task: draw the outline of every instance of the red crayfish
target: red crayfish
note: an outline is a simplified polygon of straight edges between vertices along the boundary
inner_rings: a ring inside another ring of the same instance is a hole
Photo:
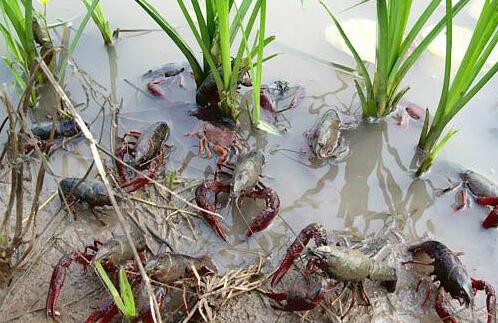
[[[143,132],[137,131],[130,131],[124,136],[122,145],[117,148],[116,155],[121,161],[127,161],[138,170],[147,170],[146,176],[136,176],[132,179],[128,179],[128,173],[126,167],[120,162],[115,162],[119,177],[120,187],[127,188],[129,193],[136,191],[146,186],[163,165],[168,154],[171,148],[166,142],[169,136],[170,128],[166,122],[157,122],[146,128]]]
[[[242,149],[245,150],[245,146],[242,142],[237,132],[225,126],[219,126],[209,122],[201,122],[199,130],[184,134],[187,136],[199,136],[199,155],[206,153],[206,157],[210,159],[212,154],[211,147],[219,156],[216,164],[223,164],[229,156],[230,150],[234,150],[237,155]]]
[[[482,175],[470,170],[460,172],[459,174],[463,184],[475,199],[476,202],[481,205],[492,206],[493,208],[486,218],[482,223],[482,227],[486,229],[494,227],[498,227],[498,186]],[[460,210],[468,205],[467,190],[463,189],[457,193],[458,199],[458,203],[454,207],[455,210]],[[453,185],[442,191],[444,192],[452,190],[456,187],[461,186],[457,182],[457,185]]]
[[[469,305],[473,303],[473,297],[478,290],[484,290],[487,296],[486,303],[488,318],[487,322],[491,323],[495,317],[496,299],[494,288],[483,280],[478,280],[470,277],[457,255],[441,242],[431,240],[412,246],[407,250],[413,254],[424,253],[430,256],[433,260],[429,263],[425,263],[413,260],[405,262],[403,264],[412,264],[430,266],[434,268],[431,274],[435,281],[440,281],[435,300],[435,308],[438,315],[443,322],[456,323],[457,321],[450,313],[449,307],[445,298],[445,293],[449,293],[452,298],[457,300],[462,304]],[[431,289],[428,289],[426,297],[423,304],[425,304],[430,297]]]
[[[265,200],[265,208],[257,214],[255,218],[249,225],[246,235],[248,237],[267,228],[278,213],[280,206],[280,200],[276,192],[259,181],[265,159],[263,154],[257,151],[252,151],[233,168],[227,164],[219,165],[233,171],[229,172],[218,170],[213,179],[206,180],[196,189],[195,193],[196,201],[198,206],[211,212],[216,212],[216,206],[217,194],[221,192],[225,192],[230,194],[230,200],[235,199],[236,204],[241,196]],[[203,217],[223,240],[227,241],[227,237],[217,217],[206,212],[201,212]],[[220,174],[228,175],[231,179],[231,183],[224,183],[218,179]],[[215,194],[215,199],[214,203],[209,200],[208,195],[209,191]]]
[[[89,266],[98,261],[102,264],[104,268],[116,280],[119,266],[124,266],[125,271],[135,273],[129,277],[132,286],[138,286],[141,281],[141,277],[133,260],[132,250],[128,248],[125,236],[112,239],[105,243],[95,241],[93,245],[87,246],[83,252],[76,251],[70,255],[61,258],[53,271],[48,294],[46,308],[48,316],[55,317],[56,313],[55,307],[66,277],[70,265],[75,262],[81,264],[86,272]],[[186,255],[168,252],[164,252],[145,260],[144,251],[146,247],[144,238],[135,238],[135,243],[146,272],[153,281],[165,284],[171,283],[181,279],[191,277],[193,273],[191,268],[195,268],[200,275],[214,273],[218,270],[208,257],[191,257]],[[111,298],[110,298],[105,300],[102,304],[89,315],[85,322],[109,322],[120,312]],[[141,319],[145,322],[152,322],[151,309],[147,307],[141,310]],[[163,288],[159,287],[156,290],[156,299],[160,307],[164,303],[165,297]]]
[[[310,292],[294,291],[279,293],[266,293],[271,298],[280,302],[285,301],[285,304],[279,304],[278,309],[288,311],[301,311],[310,310],[317,306],[333,280],[343,284],[343,291],[348,287],[352,292],[352,300],[348,309],[343,316],[344,318],[355,304],[355,296],[358,291],[365,305],[369,306],[370,302],[363,286],[363,280],[368,278],[382,283],[390,292],[394,292],[396,286],[397,278],[395,269],[384,264],[374,260],[359,250],[351,249],[347,247],[329,245],[327,234],[321,225],[314,223],[304,228],[288,249],[286,254],[272,278],[271,285],[275,286],[283,277],[311,239],[315,240],[316,248],[309,249],[307,257],[309,261],[307,265],[308,273],[318,267],[329,279],[320,281]]]

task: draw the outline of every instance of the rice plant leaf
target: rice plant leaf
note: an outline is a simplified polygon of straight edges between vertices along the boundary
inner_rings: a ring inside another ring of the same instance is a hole
[[[196,0],[191,0],[192,5],[195,13],[196,14],[197,24],[203,40],[205,45],[207,48],[211,48],[211,39],[208,28],[198,1]]]
[[[169,24],[165,18],[146,0],[134,0],[159,26],[169,37],[183,54],[189,63],[191,67],[194,74],[195,79],[198,84],[203,81],[204,76],[204,72],[196,58],[193,52],[187,44],[182,38],[173,26]]]
[[[378,23],[376,57],[376,72],[374,78],[373,91],[375,95],[377,110],[374,115],[384,115],[387,99],[387,82],[389,70],[389,52],[391,44],[389,37],[389,23],[386,0],[377,0],[377,17]]]
[[[243,21],[248,11],[253,0],[243,0],[240,6],[236,7],[236,12],[231,25],[230,30],[230,42],[233,43],[240,27],[238,20],[239,21],[243,22]],[[260,1],[257,1],[254,7],[256,11],[259,10],[259,7],[261,3]]]
[[[369,0],[362,0],[357,3],[352,5],[353,6],[348,7],[341,12],[345,12],[353,9],[365,3],[371,1]]]
[[[27,43],[26,36],[24,28],[24,14],[20,12],[19,7],[16,8],[17,1],[0,1],[2,4],[2,8],[8,18],[9,21],[12,25],[15,30],[16,34],[19,38],[20,41],[24,48],[24,49],[28,49]]]
[[[266,0],[262,0],[261,4],[259,20],[260,20],[260,25],[258,37],[259,39],[257,60],[256,75],[256,79],[253,83],[253,119],[258,125],[260,122],[260,90],[262,78],[262,69],[263,53],[265,45],[265,36],[266,14]]]
[[[205,59],[214,78],[217,85],[218,91],[222,92],[224,88],[224,84],[217,67],[214,62],[213,58],[211,54],[211,49],[206,47],[198,30],[183,1],[184,0],[178,0],[178,5],[179,5],[183,15],[187,22],[198,44],[202,51],[204,59]],[[134,0],[137,1],[146,1],[144,0]],[[184,41],[179,38],[178,40]],[[201,73],[201,74],[203,78],[203,73]]]
[[[443,84],[440,102],[434,118],[434,121],[436,124],[444,111],[446,106],[449,88],[450,84],[451,70],[452,44],[452,36],[453,38],[452,29],[452,24],[453,16],[451,0],[446,0],[446,15],[449,19],[446,20],[446,43],[445,64],[445,68]]]
[[[69,59],[72,57],[79,42],[82,34],[88,23],[93,13],[99,2],[99,0],[93,0],[90,7],[80,23],[70,44],[66,54],[60,68],[58,75],[58,80],[62,83],[64,82],[64,78],[65,72]]]
[[[127,277],[124,269],[120,268],[119,274],[119,278],[121,297],[125,307],[126,311],[126,316],[129,318],[135,317],[136,314],[134,298],[132,291],[132,289]]]
[[[363,61],[357,52],[347,36],[344,31],[342,27],[336,18],[332,13],[326,4],[321,0],[320,0],[320,4],[323,6],[337,28],[342,37],[353,56],[359,68],[359,73],[363,79],[367,90],[367,97],[373,97],[373,89],[371,80],[365,65]],[[375,111],[370,111],[369,109],[368,113],[375,116]]]
[[[282,136],[282,134],[280,130],[273,125],[268,123],[267,122],[263,120],[259,120],[259,121],[256,125],[257,128],[273,135],[280,136]]]
[[[247,51],[247,59],[251,59],[253,55],[249,52],[248,41],[249,36],[251,32],[258,14],[258,9],[262,0],[257,0],[257,2],[253,8],[251,15],[248,20],[246,27],[244,29],[243,22],[237,14],[234,18],[239,25],[241,31],[242,39],[239,45],[236,56],[234,64],[234,70],[238,71],[243,57],[244,51]],[[230,88],[234,88],[237,83],[239,75],[234,75],[231,80],[230,84]],[[248,68],[252,68],[252,64],[250,62]],[[252,71],[250,75],[254,75]],[[254,55],[258,52],[256,51]]]
[[[27,62],[30,67],[34,61],[34,59],[37,54],[34,42],[33,32],[32,28],[33,12],[32,0],[24,0],[24,28],[25,36],[24,36],[26,44],[25,45],[25,49],[27,56]]]
[[[393,96],[391,100],[388,104],[387,106],[390,107],[390,110],[385,112],[388,114],[389,114],[395,110],[396,108],[396,107],[405,94],[410,90],[410,87],[405,87],[405,88],[401,90]]]
[[[215,3],[218,16],[219,40],[220,44],[221,62],[222,67],[223,71],[223,79],[224,89],[226,90],[229,88],[232,75],[231,48],[229,18],[230,20],[229,5],[226,0],[216,0]]]
[[[106,44],[112,44],[113,40],[112,32],[110,29],[108,20],[105,17],[104,11],[103,10],[99,3],[95,9],[92,15],[92,18],[94,22],[98,28],[102,36],[105,43]],[[91,7],[91,3],[87,0],[81,0],[88,11]]]
[[[359,80],[354,80],[355,85],[361,104],[364,112],[369,110],[369,106],[368,102],[358,81]]]
[[[401,81],[413,65],[441,31],[443,30],[446,25],[446,21],[447,17],[445,15],[418,45],[406,59],[402,59],[425,23],[422,19],[416,23],[403,43],[403,48],[395,68],[394,68],[396,72],[391,75],[389,82],[391,90],[392,91],[398,87]],[[455,15],[471,0],[461,0],[456,4],[452,8],[453,15]],[[426,9],[423,15],[424,19],[427,19],[431,16],[424,16],[428,13]]]
[[[497,61],[483,76],[465,95],[460,98],[454,106],[452,110],[446,117],[446,119],[450,120],[470,101],[494,76],[498,71],[498,63]]]
[[[99,261],[95,262],[95,267],[99,276],[102,280],[107,288],[113,299],[116,305],[122,313],[126,313],[126,309],[124,304],[118,291],[107,274],[105,270]]]

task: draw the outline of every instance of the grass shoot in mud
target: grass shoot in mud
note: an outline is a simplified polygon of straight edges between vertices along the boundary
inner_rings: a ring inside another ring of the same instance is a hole
[[[95,268],[99,276],[107,288],[113,299],[116,305],[126,319],[131,322],[136,315],[136,311],[134,298],[131,286],[129,282],[124,269],[120,267],[119,274],[119,280],[120,290],[119,292],[108,275],[100,262],[96,262]]]
[[[273,40],[273,37],[265,38],[266,8],[266,0],[243,0],[238,8],[233,0],[206,0],[204,6],[204,13],[201,7],[200,1],[192,0],[193,14],[189,11],[182,0],[178,0],[178,5],[202,53],[202,65],[196,57],[195,53],[177,31],[160,12],[146,0],[135,0],[164,31],[183,54],[191,66],[196,82],[199,88],[209,76],[216,85],[219,105],[223,113],[231,117],[235,120],[240,112],[237,88],[242,77],[256,65],[256,72],[252,75],[255,79],[253,90],[259,96],[263,56],[263,47]],[[259,99],[253,104],[252,119],[255,124],[259,124]],[[253,26],[259,16],[260,28],[254,31]],[[250,35],[254,35],[254,45],[249,49]],[[237,38],[243,38],[237,43]]]
[[[355,85],[360,99],[364,117],[378,118],[387,116],[396,109],[397,104],[410,88],[408,87],[400,89],[400,85],[409,70],[434,39],[444,29],[446,18],[445,16],[416,46],[415,41],[421,31],[440,4],[442,0],[433,0],[429,3],[410,29],[407,28],[409,17],[412,10],[412,0],[376,0],[377,8],[377,42],[375,71],[372,80],[366,65],[352,44],[336,17],[324,2],[320,0],[320,4],[324,7],[352,54],[358,67],[359,80],[355,80]],[[457,14],[470,0],[459,0],[452,9],[453,14]],[[362,1],[358,5],[368,1]]]
[[[491,0],[484,3],[483,7],[464,57],[460,64],[454,77],[451,76],[452,36],[452,19],[447,20],[447,27],[445,67],[443,87],[437,110],[432,121],[427,111],[419,142],[418,147],[425,155],[417,172],[417,177],[429,169],[440,150],[457,131],[451,130],[443,135],[444,130],[456,114],[463,109],[466,105],[487,83],[498,71],[498,61],[486,70],[485,65],[490,55],[498,42],[498,0]],[[446,1],[447,16],[452,18],[454,12],[450,2]]]

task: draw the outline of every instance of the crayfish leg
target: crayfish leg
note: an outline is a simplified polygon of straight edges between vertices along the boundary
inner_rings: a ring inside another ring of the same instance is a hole
[[[494,287],[482,280],[478,280],[471,278],[472,287],[475,293],[479,290],[484,290],[487,296],[486,301],[486,305],[488,318],[487,323],[491,323],[496,316],[496,296]]]
[[[348,308],[345,313],[341,316],[341,320],[343,320],[348,314],[356,303],[356,295],[355,288],[351,288],[351,302]]]
[[[464,209],[469,205],[468,196],[466,190],[460,190],[456,195],[456,201],[452,208],[453,208],[454,211],[458,211]]]
[[[457,323],[457,320],[453,318],[449,311],[449,307],[445,297],[445,292],[444,288],[440,287],[439,287],[437,291],[435,302],[435,309],[438,315],[443,322],[448,323]]]

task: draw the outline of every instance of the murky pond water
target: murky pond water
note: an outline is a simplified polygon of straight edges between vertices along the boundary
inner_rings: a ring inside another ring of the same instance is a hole
[[[498,278],[495,273],[498,266],[497,233],[495,229],[485,231],[479,226],[489,210],[475,205],[458,212],[453,212],[454,192],[438,197],[437,190],[448,186],[448,178],[458,180],[453,163],[475,170],[498,182],[495,163],[498,158],[498,151],[493,148],[498,142],[497,80],[491,82],[451,124],[460,131],[443,150],[432,171],[421,179],[415,179],[412,159],[422,124],[412,121],[402,127],[391,117],[377,123],[360,123],[357,129],[343,131],[351,150],[345,160],[315,165],[310,163],[307,156],[292,153],[307,147],[305,133],[312,125],[318,116],[330,107],[336,107],[344,118],[358,116],[359,106],[350,78],[303,54],[308,54],[331,61],[352,63],[351,57],[327,43],[324,32],[330,22],[319,6],[312,0],[303,10],[298,1],[272,0],[269,4],[268,32],[278,36],[278,41],[267,49],[267,53],[278,52],[279,56],[265,65],[264,78],[267,83],[280,78],[306,88],[306,98],[297,108],[284,113],[279,119],[288,131],[281,137],[245,130],[243,136],[248,138],[250,145],[264,151],[267,157],[264,182],[278,192],[282,205],[280,215],[268,229],[247,240],[243,237],[247,228],[238,214],[228,215],[226,222],[229,234],[229,243],[223,243],[207,226],[201,229],[201,239],[186,249],[195,254],[208,253],[218,264],[229,268],[254,262],[254,253],[282,255],[294,234],[311,222],[320,222],[331,231],[349,228],[368,235],[397,222],[410,240],[419,240],[429,236],[446,243],[452,250],[464,252],[463,260],[472,275],[498,286]],[[187,113],[194,108],[195,96],[192,81],[185,73],[185,89],[179,89],[165,99],[151,98],[132,86],[144,87],[143,72],[168,62],[184,61],[181,55],[161,31],[142,34],[123,33],[111,52],[106,50],[95,27],[91,26],[85,33],[75,55],[78,66],[106,87],[117,86],[117,97],[123,100],[119,121],[119,133],[144,127],[157,120],[167,120],[172,127],[171,141],[176,147],[167,166],[168,170],[181,169],[184,177],[202,178],[215,167],[214,160],[197,158],[197,140],[183,135],[197,128],[198,121]],[[434,110],[440,92],[443,59],[426,52],[404,81],[412,87],[404,100]],[[138,29],[158,28],[132,1],[102,1],[113,28]],[[62,176],[82,176],[92,160],[85,143],[75,142],[71,154],[60,150],[52,159],[57,173]],[[49,20],[74,18],[81,13],[80,1],[52,0],[49,5]],[[152,1],[163,12],[167,12],[181,32],[187,33],[187,28],[179,16],[175,2]],[[373,3],[340,14],[343,20],[354,18],[373,19],[375,13]],[[331,1],[330,6],[338,11],[347,8],[351,1]],[[464,12],[456,21],[468,27],[474,20]],[[104,144],[108,146],[110,115],[105,115]],[[94,119],[99,110],[94,107],[84,111],[83,116],[88,120]],[[247,210],[256,204],[246,201],[243,208],[250,218],[257,210]],[[103,119],[101,115],[91,129],[96,137]],[[72,94],[76,97],[83,94],[76,86]],[[111,78],[110,71],[116,68],[116,74]],[[51,181],[47,189],[56,189]],[[1,79],[5,79],[6,72],[2,69]],[[280,257],[273,256],[272,260],[275,264]]]

